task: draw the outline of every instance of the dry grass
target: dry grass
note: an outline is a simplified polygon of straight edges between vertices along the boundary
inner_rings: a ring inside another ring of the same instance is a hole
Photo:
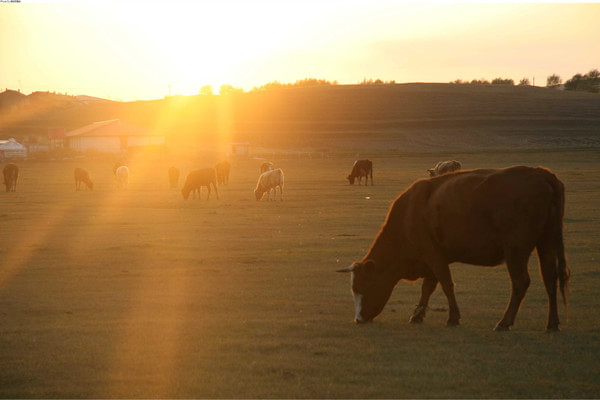
[[[600,283],[598,264],[600,208],[598,204],[600,167],[597,152],[451,154],[467,167],[499,167],[515,164],[544,165],[553,169],[567,185],[566,243],[572,272],[571,319],[559,334],[545,334],[546,297],[532,257],[532,284],[512,333],[491,332],[509,299],[509,282],[504,268],[488,269],[457,265],[452,267],[463,318],[461,328],[445,328],[446,312],[430,311],[424,325],[414,327],[406,322],[418,298],[419,284],[400,283],[383,313],[373,324],[358,327],[351,322],[353,311],[348,278],[333,271],[363,256],[381,225],[391,201],[414,179],[425,176],[425,169],[449,155],[386,157],[364,154],[374,161],[375,186],[349,186],[345,180],[353,159],[305,160],[275,160],[287,175],[283,202],[257,202],[252,198],[260,161],[239,159],[233,163],[230,186],[220,188],[221,200],[183,201],[178,191],[168,189],[167,162],[131,164],[131,189],[118,192],[112,176],[112,161],[22,163],[18,193],[0,193],[0,350],[0,398],[177,398],[181,397],[244,398],[574,398],[599,397],[600,381],[596,358],[600,351],[600,301],[595,295]],[[97,189],[93,192],[75,192],[72,171],[76,165],[89,169]],[[448,308],[440,290],[432,297],[432,309]],[[181,166],[184,171],[205,165],[199,161]]]

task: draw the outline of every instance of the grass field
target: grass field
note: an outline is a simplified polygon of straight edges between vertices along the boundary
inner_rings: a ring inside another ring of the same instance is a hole
[[[515,152],[451,154],[467,168],[507,166],[517,164],[549,166],[564,182],[567,190],[565,233],[567,255],[572,272],[569,323],[560,307],[562,333],[546,334],[547,301],[534,255],[529,265],[533,281],[511,333],[492,332],[509,299],[510,285],[505,267],[490,269],[461,265],[452,267],[462,319],[460,328],[446,328],[447,302],[440,289],[434,293],[424,325],[410,325],[407,320],[418,299],[420,283],[399,283],[383,313],[371,324],[356,326],[348,276],[333,271],[363,257],[381,226],[392,200],[412,181],[425,176],[425,170],[448,155],[394,155],[360,154],[373,160],[375,186],[349,186],[345,180],[354,159],[348,158],[273,160],[286,174],[284,202],[256,202],[252,196],[261,161],[250,159],[232,160],[231,184],[219,188],[221,199],[183,200],[178,190],[168,189],[167,161],[131,163],[131,188],[117,191],[112,172],[112,159],[20,163],[21,179],[16,193],[0,193],[0,398],[539,398],[598,398],[600,394],[600,295],[600,252],[600,153],[596,151]],[[75,192],[72,174],[76,165],[88,169],[96,185],[93,192]],[[179,165],[183,172],[208,165],[199,160],[188,160]]]

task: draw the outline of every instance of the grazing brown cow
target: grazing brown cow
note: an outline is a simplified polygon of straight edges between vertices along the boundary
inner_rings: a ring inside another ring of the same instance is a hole
[[[463,167],[460,162],[453,160],[449,161],[441,161],[437,163],[435,167],[427,170],[429,173],[430,177],[442,175],[451,172],[459,170]]]
[[[279,168],[274,170],[265,172],[260,176],[255,189],[255,196],[257,201],[261,199],[266,192],[267,194],[267,200],[270,200],[271,192],[273,192],[273,200],[277,200],[276,199],[277,186],[280,190],[280,200],[283,200],[283,196],[284,176],[282,169]]]
[[[86,189],[93,190],[93,183],[90,178],[87,170],[80,168],[75,168],[74,173],[76,191],[80,191],[82,181],[86,186]]]
[[[365,187],[368,183],[368,179],[370,175],[371,181],[371,185],[373,185],[373,166],[371,161],[367,159],[364,160],[356,160],[353,165],[353,168],[350,174],[347,178],[350,184],[353,185],[356,178],[358,178],[358,184],[361,184],[362,177],[365,177]]]
[[[355,303],[355,322],[367,322],[373,320],[383,309],[398,281],[424,278],[419,302],[409,321],[414,323],[422,322],[431,295],[439,282],[448,300],[449,312],[448,326],[459,325],[460,316],[449,266],[453,261],[484,266],[495,266],[506,262],[512,285],[512,295],[503,317],[494,330],[508,330],[514,323],[516,315],[530,283],[527,267],[530,254],[536,247],[542,276],[549,299],[549,311],[546,329],[550,331],[560,330],[557,306],[557,280],[566,309],[567,303],[565,293],[570,273],[566,263],[563,240],[564,187],[561,181],[547,169],[517,166],[504,169],[481,169],[465,171],[416,181],[393,202],[383,226],[364,259],[338,272],[352,272],[351,280]]]
[[[195,193],[198,192],[198,199],[201,199],[201,187],[205,186],[208,190],[207,201],[210,197],[211,189],[210,184],[214,187],[215,192],[218,200],[219,196],[217,186],[215,168],[205,168],[192,171],[187,175],[182,191],[183,198],[187,200],[189,196],[190,192],[195,192],[193,196],[195,199]]]
[[[261,174],[265,172],[270,171],[274,169],[274,167],[273,163],[269,162],[264,162],[261,164],[260,171]]]
[[[169,178],[170,188],[177,188],[180,175],[180,171],[177,167],[171,166],[168,170],[168,174]]]
[[[217,181],[219,185],[225,185],[229,183],[230,164],[228,161],[224,160],[216,164],[215,169],[217,176]]]
[[[10,163],[5,165],[3,169],[4,183],[6,186],[6,192],[16,192],[16,188],[18,180],[19,174],[19,170],[18,166],[12,163]]]

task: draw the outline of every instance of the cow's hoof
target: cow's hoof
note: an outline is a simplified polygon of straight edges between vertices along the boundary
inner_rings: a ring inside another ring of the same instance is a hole
[[[560,329],[558,324],[555,325],[547,326],[546,331],[548,333],[560,332]]]
[[[459,321],[456,321],[448,320],[446,326],[449,327],[458,327],[459,325]]]
[[[494,331],[499,332],[506,331],[510,331],[510,327],[505,325],[497,324],[495,328],[494,327]]]
[[[426,307],[422,306],[417,306],[413,312],[409,320],[410,323],[422,323],[426,314]]]

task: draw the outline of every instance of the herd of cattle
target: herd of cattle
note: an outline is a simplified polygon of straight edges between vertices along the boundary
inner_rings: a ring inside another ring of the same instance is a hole
[[[225,185],[229,184],[230,165],[229,161],[221,161],[212,168],[205,168],[191,171],[187,174],[181,193],[186,201],[191,193],[193,198],[199,197],[203,186],[208,190],[207,199],[210,198],[211,188],[215,190],[215,195],[219,200],[218,185]],[[274,201],[279,188],[280,200],[283,200],[284,174],[281,168],[275,169],[272,162],[263,162],[260,167],[260,175],[254,192],[256,200],[261,200],[267,193],[267,199],[271,201],[271,193]],[[371,160],[364,159],[355,161],[347,179],[352,186],[357,179],[360,186],[364,176],[366,186],[370,178],[373,186],[373,164]],[[17,165],[10,163],[3,168],[4,182],[7,192],[15,192],[19,175],[19,169]],[[127,188],[129,184],[129,167],[120,161],[113,166],[113,173],[117,183],[117,187],[123,189]],[[75,186],[76,192],[82,189],[93,190],[93,183],[87,170],[77,167],[74,171]],[[430,176],[436,176],[462,169],[459,161],[441,161],[433,168],[428,170]],[[173,166],[168,169],[169,184],[171,188],[177,188],[179,184],[180,170]]]
[[[205,168],[191,171],[187,175],[181,193],[186,201],[191,193],[193,198],[200,198],[202,187],[206,187],[208,192],[206,199],[210,199],[211,188],[215,190],[215,195],[219,200],[218,185],[225,185],[229,184],[230,165],[229,161],[221,161],[213,168]],[[274,169],[273,164],[265,161],[260,168],[261,173],[254,191],[256,200],[260,200],[267,193],[267,200],[275,199],[279,188],[280,200],[283,200],[284,175],[281,168]],[[12,162],[3,167],[4,182],[7,192],[15,192],[19,176],[19,167]],[[93,190],[94,185],[87,170],[78,167],[74,169],[75,190]],[[122,162],[117,162],[112,169],[119,189],[126,189],[129,185],[129,167]],[[177,188],[179,184],[180,170],[173,166],[168,169],[169,184],[171,188]]]
[[[452,160],[439,162],[434,168],[428,169],[430,178],[417,180],[393,202],[384,224],[364,258],[337,272],[351,272],[351,285],[355,307],[355,321],[360,323],[372,321],[383,309],[398,281],[423,279],[420,299],[410,319],[413,324],[423,322],[430,298],[439,282],[448,301],[449,313],[447,326],[459,325],[460,314],[455,295],[449,264],[456,262],[492,267],[506,262],[512,286],[510,301],[495,330],[510,330],[530,283],[527,266],[530,255],[536,248],[541,272],[549,301],[549,308],[546,329],[550,331],[560,330],[556,295],[559,288],[567,311],[566,289],[571,275],[566,260],[563,239],[563,219],[565,203],[564,184],[549,169],[520,166],[498,169],[476,169],[463,171],[460,162]],[[200,197],[202,187],[207,187],[209,199],[213,187],[218,200],[218,185],[229,184],[230,163],[223,161],[214,167],[195,170],[187,174],[181,193],[186,201],[190,194]],[[284,174],[281,168],[275,169],[272,163],[266,162],[260,166],[260,175],[254,192],[257,201],[267,194],[267,200],[275,200],[278,187],[283,201]],[[348,179],[351,185],[357,180],[360,186],[363,177],[373,185],[373,162],[365,159],[355,161]],[[9,163],[2,169],[7,192],[15,192],[20,170],[15,164]],[[77,167],[74,172],[76,191],[83,187],[93,191],[93,184],[87,171]],[[118,162],[113,170],[119,188],[127,188],[129,181],[129,168]],[[168,169],[170,186],[177,189],[180,172],[175,166]]]

